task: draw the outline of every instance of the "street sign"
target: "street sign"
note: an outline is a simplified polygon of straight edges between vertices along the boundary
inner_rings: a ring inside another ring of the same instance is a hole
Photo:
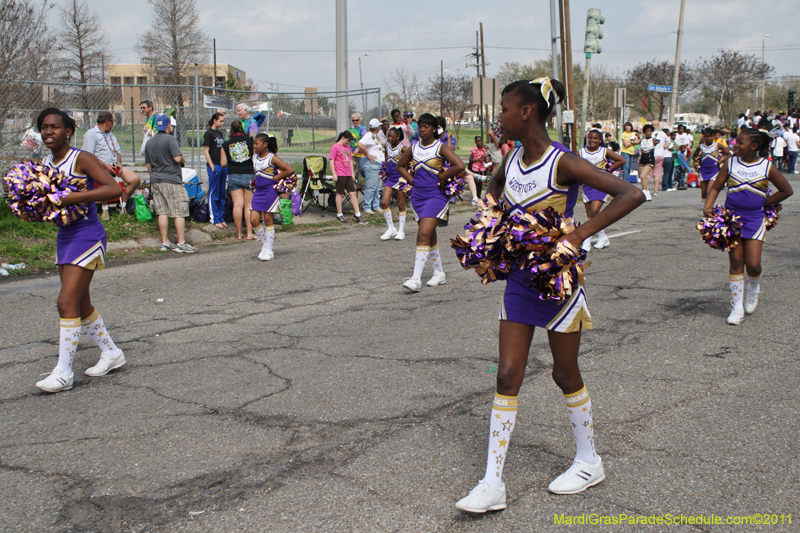
[[[672,93],[672,86],[650,84],[647,89],[648,91],[657,92],[668,93]]]
[[[228,97],[209,95],[204,95],[204,101],[203,108],[215,109],[222,108],[220,109],[234,110],[234,99]]]
[[[562,113],[562,120],[564,124],[570,124],[574,123],[574,110],[564,110]]]
[[[614,102],[613,107],[617,108],[621,108],[625,106],[626,96],[626,88],[614,88]]]

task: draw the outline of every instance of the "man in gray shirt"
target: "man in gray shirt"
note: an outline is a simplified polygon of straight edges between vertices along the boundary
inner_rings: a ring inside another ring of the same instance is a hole
[[[97,125],[86,132],[83,143],[82,150],[91,153],[96,156],[111,175],[122,179],[126,185],[120,199],[121,212],[125,213],[124,206],[131,197],[140,182],[139,176],[131,170],[121,165],[121,151],[115,135],[111,131],[114,125],[114,119],[111,112],[101,112],[97,118]]]
[[[162,240],[161,252],[173,250],[178,253],[195,253],[197,249],[185,242],[185,217],[189,216],[189,199],[183,183],[181,167],[185,164],[185,159],[175,138],[170,135],[172,129],[170,118],[164,115],[157,115],[155,119],[156,134],[145,144],[145,159],[151,179],[151,189],[155,213],[158,217],[158,222]],[[169,241],[168,232],[169,218],[173,218],[178,238],[177,246]]]

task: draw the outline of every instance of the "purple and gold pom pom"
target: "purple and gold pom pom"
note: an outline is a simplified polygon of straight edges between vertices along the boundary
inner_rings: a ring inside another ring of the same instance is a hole
[[[586,267],[581,263],[586,257],[585,251],[572,245],[569,241],[562,240],[549,245],[537,252],[530,252],[520,265],[520,269],[526,273],[526,284],[537,292],[540,299],[561,303],[565,302],[584,281],[583,269]]]
[[[256,190],[256,179],[255,177],[250,180],[249,184],[251,191],[255,192]]]
[[[726,251],[736,246],[741,238],[741,222],[740,217],[722,206],[716,205],[712,207],[712,215],[704,219],[695,226],[701,233],[701,240],[716,250]]]
[[[561,215],[551,207],[542,210],[511,215],[508,220],[510,227],[507,246],[515,255],[535,253],[541,253],[549,246],[558,241],[560,237],[574,231],[576,227],[574,220]]]
[[[772,228],[776,226],[779,218],[779,211],[783,209],[781,204],[773,204],[765,207],[765,227],[767,231],[771,230]]]
[[[460,194],[465,189],[466,185],[465,175],[463,173],[439,182],[439,188],[448,198],[452,198]]]
[[[87,205],[81,204],[62,206],[61,201],[72,192],[87,190],[87,178],[71,177],[34,162],[31,161],[15,165],[3,178],[3,186],[8,199],[8,204],[14,215],[23,220],[38,222],[49,222],[60,227],[65,226],[84,217],[88,209]]]
[[[381,181],[385,184],[388,176],[387,173],[386,164],[385,160],[381,165],[380,173],[380,177]]]
[[[296,175],[292,173],[292,175],[277,181],[273,187],[279,194],[283,194],[290,193],[294,188],[296,180]]]
[[[404,194],[406,198],[410,198],[413,190],[413,184],[407,182],[406,179],[401,177],[398,181],[397,189]]]
[[[517,259],[506,247],[507,232],[509,228],[507,221],[508,216],[504,205],[498,202],[490,193],[484,200],[479,201],[479,210],[464,228],[467,234],[451,239],[451,247],[455,249],[457,257],[463,268],[468,269],[474,269],[481,279],[482,283],[486,284],[501,279],[506,279]]]

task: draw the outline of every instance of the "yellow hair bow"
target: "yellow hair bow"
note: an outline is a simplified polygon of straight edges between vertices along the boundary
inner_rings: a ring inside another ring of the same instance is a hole
[[[540,90],[543,97],[546,103],[548,110],[550,105],[549,97],[553,92],[553,88],[551,83],[551,79],[547,77],[541,77],[530,81],[529,83],[533,85],[540,85]]]

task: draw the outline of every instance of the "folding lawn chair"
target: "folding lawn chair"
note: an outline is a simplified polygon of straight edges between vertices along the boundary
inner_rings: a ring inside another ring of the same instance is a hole
[[[305,204],[302,209],[304,213],[310,206],[316,206],[320,211],[320,216],[324,216],[329,206],[327,200],[324,204],[320,202],[321,195],[327,194],[329,198],[331,194],[335,194],[335,184],[324,179],[327,168],[327,158],[320,156],[306,156],[303,161],[303,180],[304,178],[303,197]]]

